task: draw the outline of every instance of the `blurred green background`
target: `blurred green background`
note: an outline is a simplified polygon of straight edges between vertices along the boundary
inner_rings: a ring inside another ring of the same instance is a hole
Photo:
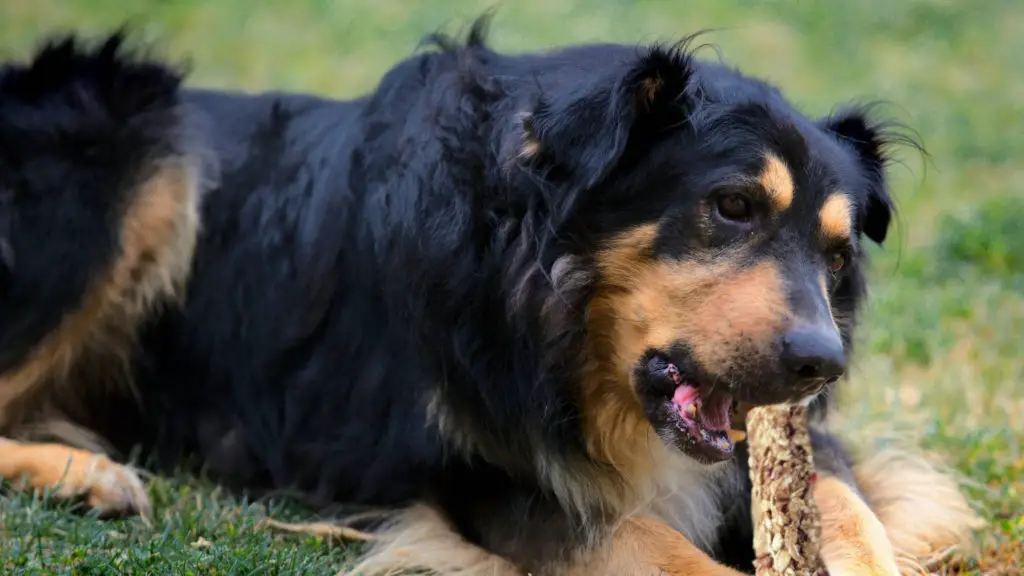
[[[913,442],[963,473],[964,487],[993,526],[979,535],[983,554],[949,570],[975,574],[1020,574],[1024,531],[1024,232],[1017,227],[1024,218],[1024,3],[1019,0],[859,0],[855,2],[715,0],[695,1],[641,0],[509,0],[505,2],[412,0],[300,0],[275,2],[168,0],[9,0],[0,4],[0,58],[23,58],[45,34],[74,28],[93,35],[127,22],[163,56],[192,63],[191,84],[252,90],[289,89],[345,97],[368,91],[387,68],[413,51],[421,35],[438,30],[459,32],[487,8],[498,7],[490,42],[502,50],[531,50],[573,42],[670,40],[703,28],[716,29],[702,39],[717,46],[727,61],[779,84],[796,105],[814,116],[854,100],[884,100],[887,112],[917,130],[930,156],[902,150],[891,173],[901,216],[887,247],[875,250],[872,299],[839,425],[860,443]],[[75,573],[333,573],[351,550],[318,537],[279,537],[253,528],[268,506],[282,515],[298,511],[224,498],[200,481],[180,478],[153,481],[158,523],[150,529],[135,520],[102,524],[65,506],[40,506],[28,497],[9,494],[0,503],[5,531],[0,542],[0,561],[16,572]],[[716,59],[713,48],[700,55]]]

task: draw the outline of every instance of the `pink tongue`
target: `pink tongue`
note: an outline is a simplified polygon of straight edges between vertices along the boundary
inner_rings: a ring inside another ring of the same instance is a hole
[[[689,410],[690,406],[696,404],[696,408],[700,408],[700,401],[698,389],[688,385],[684,384],[679,386],[675,389],[672,401],[675,411],[688,420],[694,419]]]
[[[731,397],[720,394],[714,394],[707,398],[701,398],[697,389],[683,383],[675,389],[672,400],[673,407],[677,413],[687,421],[700,421],[701,426],[708,430],[724,431],[728,429],[730,422],[730,413]]]

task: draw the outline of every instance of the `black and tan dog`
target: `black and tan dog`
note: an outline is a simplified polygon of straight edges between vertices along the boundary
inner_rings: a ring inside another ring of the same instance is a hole
[[[417,566],[457,574],[721,575],[751,570],[749,497],[744,448],[729,431],[737,405],[813,401],[820,479],[815,494],[825,516],[826,559],[832,574],[892,574],[966,539],[976,519],[950,479],[914,460],[872,456],[854,463],[827,432],[828,391],[844,372],[864,287],[864,241],[883,242],[892,216],[884,169],[893,133],[859,108],[812,120],[792,109],[774,88],[724,67],[696,61],[684,46],[589,45],[530,55],[502,55],[485,47],[478,25],[465,43],[434,37],[435,48],[399,63],[366,98],[342,102],[295,94],[254,95],[185,89],[174,67],[127,53],[119,33],[92,48],[71,37],[46,44],[26,63],[7,63],[0,71],[0,372],[0,474],[76,495],[103,512],[147,512],[147,496],[133,468],[114,462],[139,445],[157,469],[195,460],[224,485],[249,490],[298,488],[317,504],[369,505],[395,511],[357,571],[372,573]]]

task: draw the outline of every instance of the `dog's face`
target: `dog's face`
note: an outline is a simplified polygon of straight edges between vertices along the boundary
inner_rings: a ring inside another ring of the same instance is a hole
[[[881,243],[886,236],[891,210],[882,173],[884,137],[857,110],[813,122],[797,113],[763,85],[716,68],[695,74],[691,60],[678,53],[655,53],[636,62],[614,86],[633,98],[618,98],[632,112],[603,115],[606,122],[593,137],[621,144],[621,150],[601,154],[590,151],[565,164],[580,176],[601,173],[580,201],[574,222],[566,226],[576,236],[585,237],[596,272],[596,286],[587,306],[588,359],[582,386],[589,436],[602,439],[602,452],[609,454],[610,430],[639,412],[664,441],[703,463],[730,459],[742,418],[734,418],[737,406],[807,401],[845,374],[856,303],[862,292],[861,264],[865,238]],[[534,120],[538,151],[557,145],[539,124],[551,117]],[[611,165],[587,163],[588,159],[612,158]],[[578,102],[565,113],[579,113],[587,108]],[[594,102],[616,102],[616,98],[598,97]]]
[[[767,141],[754,138],[704,158],[673,158],[691,165],[707,164],[709,170],[672,180],[679,193],[659,219],[635,226],[609,239],[596,256],[600,287],[591,303],[589,327],[598,352],[617,381],[628,385],[659,434],[690,454],[709,461],[727,458],[733,450],[730,428],[737,403],[760,404],[804,400],[844,374],[847,357],[840,323],[848,324],[853,312],[849,298],[836,300],[837,292],[858,264],[858,245],[856,181],[844,178],[846,168],[829,157],[840,152],[838,145],[821,156],[771,147]]]

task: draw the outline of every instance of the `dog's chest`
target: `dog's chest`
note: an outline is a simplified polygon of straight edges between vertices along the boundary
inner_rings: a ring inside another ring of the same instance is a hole
[[[712,466],[701,465],[683,455],[673,455],[658,479],[656,494],[650,503],[651,512],[682,533],[688,540],[709,553],[714,549],[726,516],[727,504],[742,496],[742,470],[736,463],[730,462]]]

